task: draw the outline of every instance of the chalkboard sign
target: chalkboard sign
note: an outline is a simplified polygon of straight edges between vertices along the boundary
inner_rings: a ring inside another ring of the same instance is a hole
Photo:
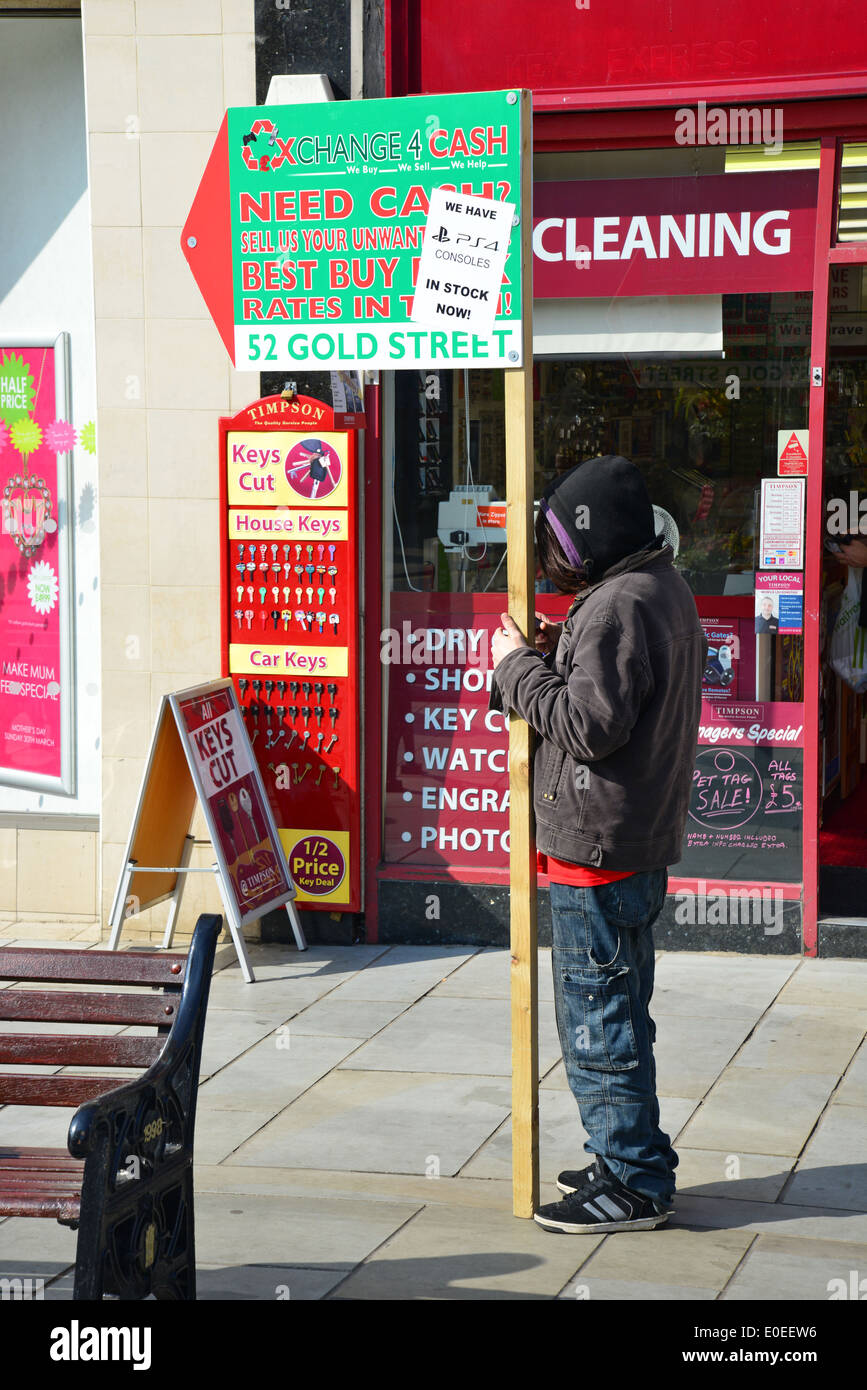
[[[670,870],[672,876],[757,881],[800,882],[802,877],[803,749],[778,745],[758,747],[749,744],[740,746],[716,745],[700,748],[695,758],[682,861]]]

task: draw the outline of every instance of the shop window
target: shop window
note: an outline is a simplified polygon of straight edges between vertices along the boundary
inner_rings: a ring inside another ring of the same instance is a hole
[[[534,259],[533,496],[583,460],[602,454],[623,454],[641,468],[676,565],[693,592],[709,646],[696,768],[700,788],[714,783],[719,806],[692,805],[679,876],[798,882],[802,876],[804,535],[802,506],[806,480],[813,257],[818,149],[784,146],[775,159],[721,147],[537,155],[535,162]],[[385,381],[386,509],[393,517],[384,539],[384,860],[412,872],[428,869],[494,882],[508,880],[507,731],[500,715],[487,710],[488,642],[506,602],[507,568],[503,515],[506,471],[503,371],[389,373]],[[558,621],[570,604],[537,573],[537,610]],[[762,538],[762,524],[787,488],[795,505],[782,508],[790,531]],[[861,296],[852,279],[831,318],[844,331]],[[580,249],[585,241],[594,253],[588,273]]]
[[[537,500],[550,482],[587,458],[606,453],[626,455],[643,470],[652,499],[676,546],[676,564],[698,598],[752,596],[758,560],[761,479],[776,475],[781,433],[806,430],[811,300],[809,292],[721,296],[722,352],[713,358],[674,354],[536,359],[534,370],[534,493]],[[505,499],[504,381],[502,371],[395,373],[393,515],[390,585],[391,591],[506,592],[505,537],[495,505]],[[799,682],[775,677],[779,698],[800,699]],[[791,664],[787,649],[802,646],[787,641],[779,662]],[[481,502],[481,525],[475,506],[467,505],[468,496]]]

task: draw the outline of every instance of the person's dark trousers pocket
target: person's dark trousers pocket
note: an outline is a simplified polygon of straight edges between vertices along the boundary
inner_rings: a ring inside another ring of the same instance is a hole
[[[654,976],[653,924],[664,902],[668,874],[664,868],[591,888],[551,884],[553,936],[552,962],[557,1023],[568,1083],[578,1103],[587,1138],[585,1151],[601,1157],[618,1179],[637,1192],[668,1205],[673,1195],[677,1157],[660,1125],[653,1046],[655,1028],[649,1012]]]

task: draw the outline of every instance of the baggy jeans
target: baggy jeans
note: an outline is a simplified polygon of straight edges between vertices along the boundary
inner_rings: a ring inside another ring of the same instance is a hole
[[[652,926],[664,904],[668,871],[661,868],[591,888],[550,883],[553,930],[552,961],[556,1015],[566,1074],[588,1137],[584,1150],[603,1159],[609,1170],[630,1189],[668,1208],[675,1191],[674,1172],[679,1160],[667,1134],[660,1130],[653,1045],[657,1030],[648,1010],[654,983],[654,949]]]

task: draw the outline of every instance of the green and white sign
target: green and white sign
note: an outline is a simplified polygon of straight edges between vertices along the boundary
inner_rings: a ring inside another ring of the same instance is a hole
[[[521,235],[514,230],[491,331],[475,332],[450,314],[440,323],[417,324],[410,319],[431,191],[436,188],[520,205],[521,95],[515,90],[392,99],[230,109],[183,234],[182,246],[225,341],[234,345],[234,363],[240,369],[356,368],[400,369],[482,364],[513,367],[521,364]],[[213,244],[217,200],[225,197],[227,160],[232,324],[228,326],[229,297],[212,283],[221,270],[221,250]]]

